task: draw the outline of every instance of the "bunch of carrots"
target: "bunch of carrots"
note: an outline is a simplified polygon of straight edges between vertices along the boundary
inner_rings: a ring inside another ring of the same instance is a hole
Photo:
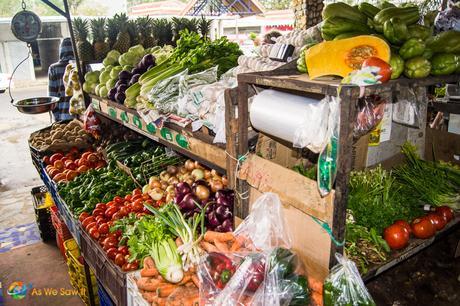
[[[174,284],[167,282],[159,273],[152,258],[150,257],[146,257],[143,262],[143,268],[140,273],[141,277],[136,281],[139,291],[145,300],[155,306],[199,306],[199,281],[194,268],[190,269],[185,273],[184,277],[180,283]]]

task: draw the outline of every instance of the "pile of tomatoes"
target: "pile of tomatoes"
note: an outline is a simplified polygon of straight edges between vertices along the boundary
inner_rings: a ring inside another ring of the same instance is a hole
[[[56,182],[67,181],[71,181],[81,173],[83,173],[91,169],[98,169],[106,166],[106,163],[100,154],[96,153],[91,150],[87,150],[80,154],[79,148],[73,147],[69,152],[65,154],[58,152],[50,156],[46,156],[43,158],[43,162],[46,166],[46,171],[52,180]]]
[[[384,238],[392,250],[396,250],[403,249],[408,245],[411,233],[415,237],[421,239],[427,239],[433,237],[436,233],[438,231],[442,230],[454,217],[453,210],[447,206],[436,207],[435,211],[431,212],[424,216],[414,219],[410,224],[406,221],[402,220],[398,220],[384,230]]]
[[[144,203],[150,205],[157,206],[148,194],[142,194],[141,189],[135,189],[132,193],[124,197],[116,196],[113,200],[106,203],[98,203],[91,214],[84,212],[80,214],[79,219],[84,230],[89,233],[92,239],[96,240],[106,253],[107,257],[112,260],[124,271],[131,271],[139,269],[139,261],[129,262],[129,250],[127,246],[120,244],[122,234],[121,230],[110,230],[116,220],[122,219],[132,213],[135,213],[137,218],[150,213],[144,206]]]

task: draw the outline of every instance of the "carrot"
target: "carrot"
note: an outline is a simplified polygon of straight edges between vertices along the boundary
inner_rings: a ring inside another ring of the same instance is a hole
[[[240,250],[244,244],[244,242],[245,238],[241,236],[237,236],[235,240],[230,249],[230,252],[234,252]]]
[[[234,233],[228,232],[224,233],[212,231],[207,231],[204,236],[204,240],[209,241],[207,242],[212,242],[216,240],[222,242],[224,242],[233,241],[235,238],[233,234]]]
[[[214,243],[216,247],[219,252],[228,252],[229,250],[229,249],[226,243],[225,242],[221,242],[215,239],[214,242]]]
[[[200,284],[199,279],[196,275],[192,275],[192,276],[191,278],[196,287],[198,288],[200,287],[199,284]]]
[[[199,306],[199,302],[200,302],[199,298],[199,294],[197,291],[197,293],[193,295],[187,296],[187,298],[184,304],[184,305],[189,306]]]
[[[159,306],[164,306],[166,305],[167,299],[165,298],[158,298],[156,302],[156,305]]]
[[[323,291],[323,283],[316,279],[311,277],[308,277],[308,284],[312,291],[321,292]]]
[[[158,275],[159,273],[157,269],[155,268],[146,268],[144,267],[141,271],[141,276],[144,277],[154,277]]]
[[[311,298],[313,302],[313,305],[318,306],[322,306],[323,304],[323,297],[322,292],[313,291],[311,295]]]
[[[157,279],[145,278],[144,277],[137,281],[137,284],[138,288],[146,291],[155,292],[158,287],[163,283]]]
[[[158,296],[161,297],[168,297],[172,292],[178,288],[178,286],[174,284],[163,284],[159,286],[158,287],[156,290]]]
[[[192,277],[190,274],[186,273],[183,278],[178,284],[179,285],[184,285],[189,282],[191,281],[191,277]]]
[[[201,242],[201,246],[206,252],[210,253],[211,252],[218,252],[218,249],[212,244],[208,242],[204,241]]]
[[[182,244],[183,246],[183,242],[180,237],[177,237],[175,241],[177,247],[181,246]]]
[[[146,292],[142,294],[142,296],[147,302],[151,303],[155,301],[157,297],[156,293],[152,292]]]
[[[153,260],[150,256],[146,257],[145,257],[143,261],[143,267],[147,269],[150,269],[155,268],[156,270],[156,266]]]

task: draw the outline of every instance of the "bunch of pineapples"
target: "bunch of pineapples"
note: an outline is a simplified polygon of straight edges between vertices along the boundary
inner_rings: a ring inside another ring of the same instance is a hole
[[[80,60],[86,62],[92,61],[94,58],[93,46],[91,44],[88,40],[89,29],[88,25],[88,21],[82,18],[76,17],[73,21],[73,29],[75,37],[76,43],[76,48]]]

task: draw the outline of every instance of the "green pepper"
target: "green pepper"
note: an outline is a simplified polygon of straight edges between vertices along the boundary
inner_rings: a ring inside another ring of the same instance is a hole
[[[423,58],[424,56],[424,58],[429,60],[431,59],[433,55],[433,51],[431,50],[432,49],[426,48],[422,55]]]
[[[285,278],[292,274],[294,270],[294,264],[297,259],[296,255],[289,250],[281,247],[277,247],[271,252],[269,260],[269,269],[270,273],[276,273],[277,277]]]
[[[390,60],[390,65],[392,69],[391,78],[392,79],[397,79],[403,73],[404,69],[404,61],[399,55],[399,54],[392,52]]]
[[[290,279],[283,279],[279,280],[280,303],[282,305],[288,305],[292,306],[303,305],[310,305],[310,291],[308,287],[306,278],[300,275],[296,275],[296,276]],[[288,304],[288,300],[290,300]]]
[[[439,12],[436,10],[432,11],[429,11],[425,14],[423,18],[423,22],[426,27],[431,27],[434,25],[435,19],[437,16]]]
[[[408,31],[408,38],[418,38],[424,40],[426,39],[432,35],[432,29],[423,25],[415,24],[407,27]]]
[[[416,57],[412,58],[405,62],[405,67],[404,74],[409,78],[422,78],[427,77],[430,73],[431,67],[431,63],[426,59],[421,56]]]
[[[422,55],[426,46],[422,39],[412,38],[408,40],[401,46],[401,47],[399,51],[400,56],[405,60],[416,57]]]
[[[384,35],[390,43],[397,45],[401,45],[407,39],[408,35],[408,29],[406,25],[401,19],[397,17],[394,17],[389,20],[385,21],[383,28],[383,31]]]
[[[451,74],[456,71],[456,70],[459,65],[459,61],[458,57],[454,54],[450,53],[441,53],[433,56],[431,60],[431,64],[432,66],[431,70],[431,74],[436,76],[441,75],[447,75]]]

